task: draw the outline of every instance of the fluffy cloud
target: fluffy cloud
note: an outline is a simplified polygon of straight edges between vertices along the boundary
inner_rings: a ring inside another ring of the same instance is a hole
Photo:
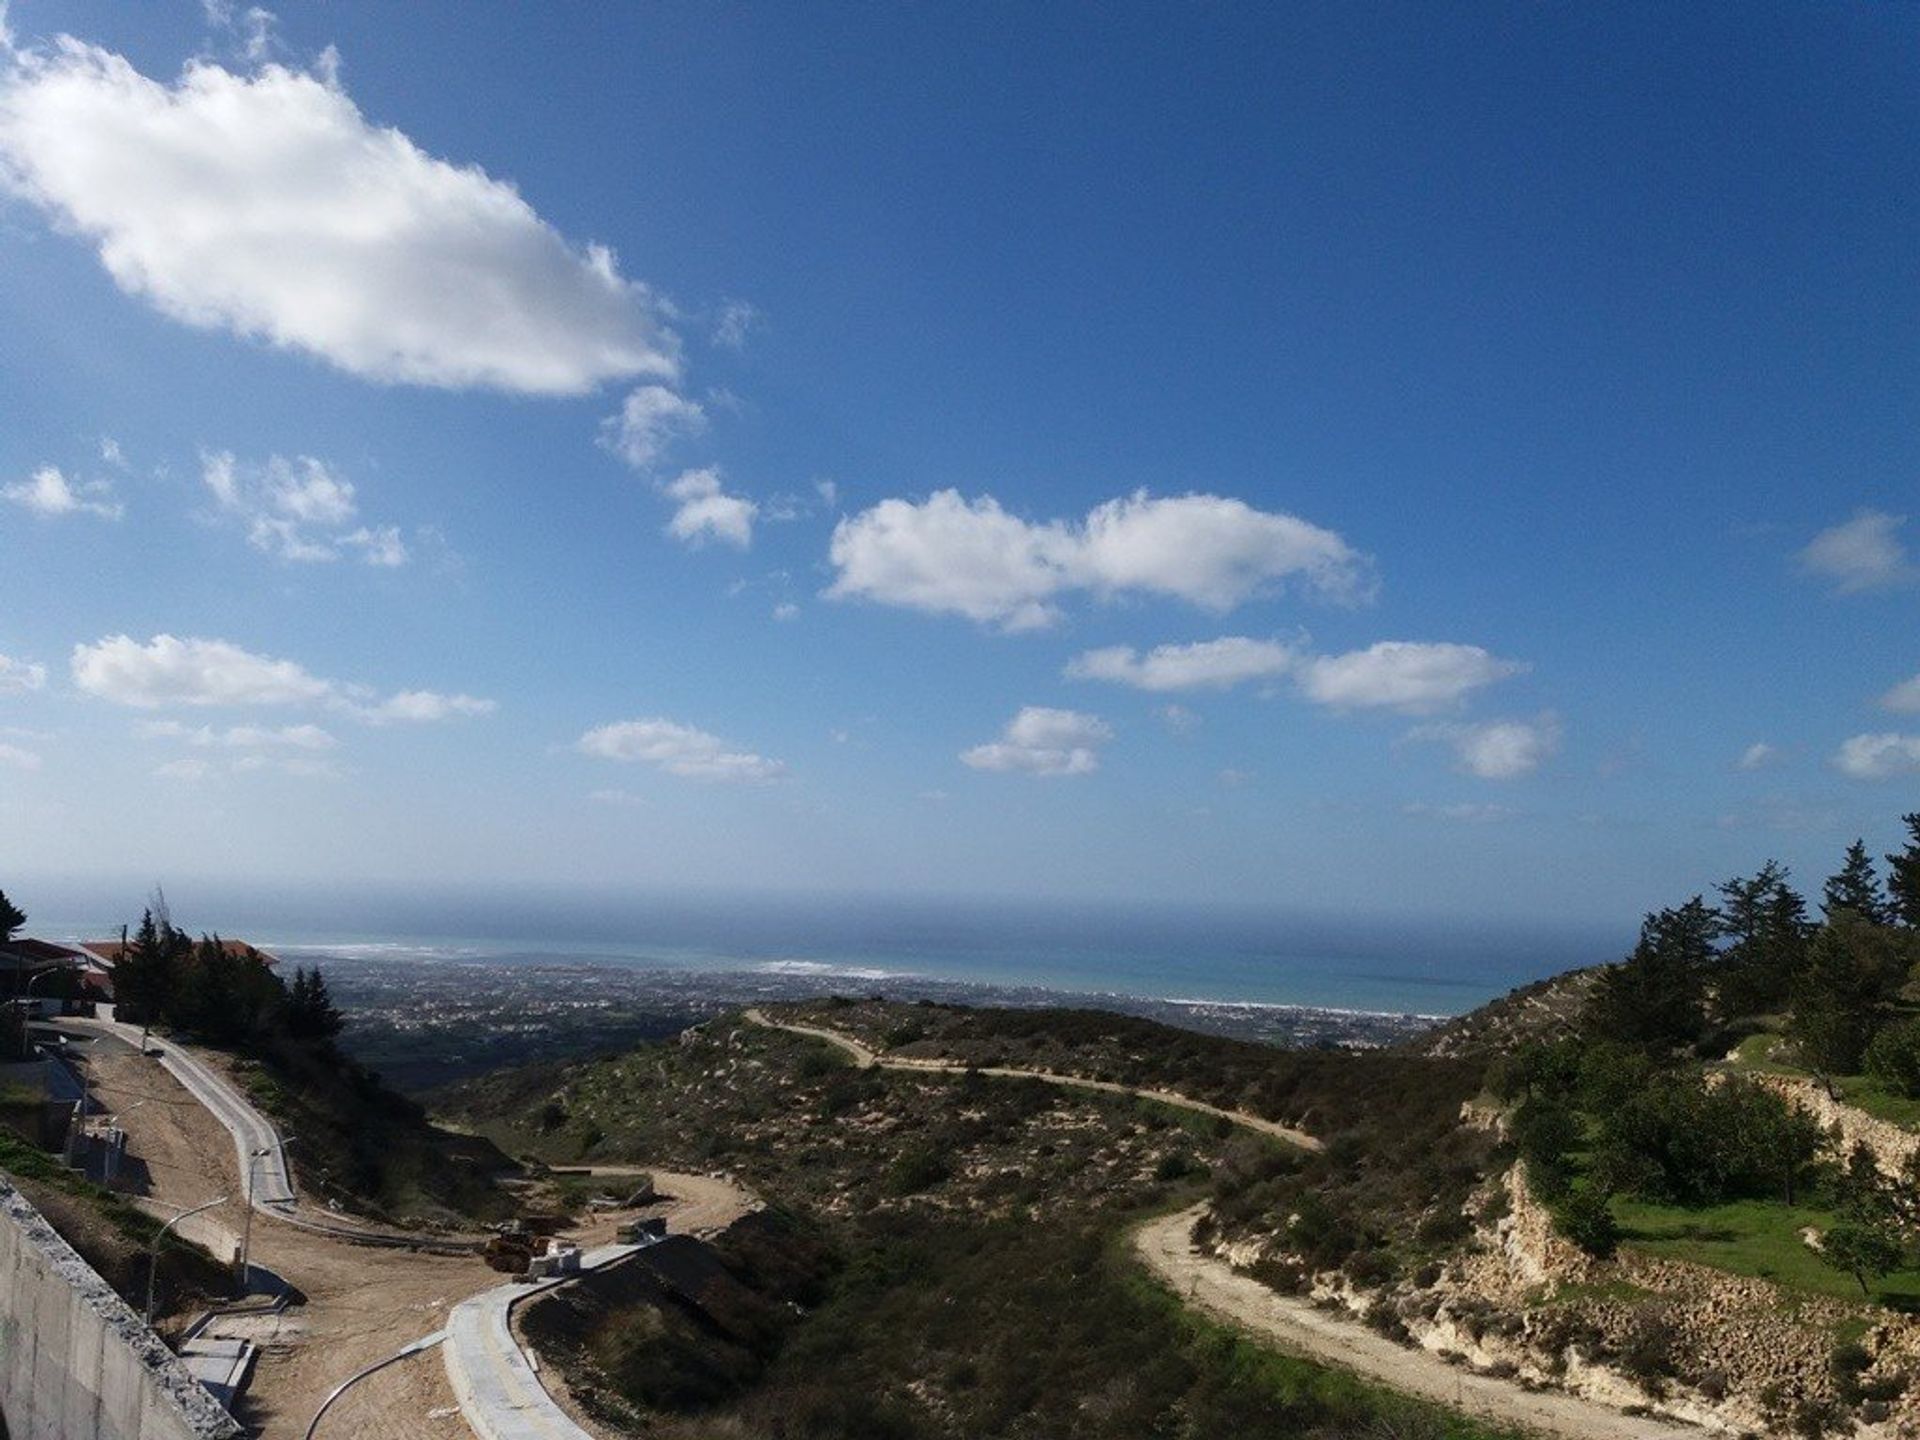
[[[149,709],[172,705],[291,705],[323,702],[333,695],[335,686],[310,674],[295,662],[259,656],[225,641],[175,637],[161,633],[144,646],[125,635],[110,636],[94,644],[77,644],[70,659],[73,682],[84,692],[126,706]]]
[[[245,529],[249,543],[261,551],[295,562],[327,562],[356,551],[367,564],[388,567],[404,564],[409,556],[396,527],[345,529],[358,514],[355,485],[324,462],[308,455],[289,460],[276,454],[257,466],[241,466],[230,452],[215,452],[202,455],[202,480],[222,513],[236,518]]]
[[[1778,760],[1780,753],[1777,747],[1767,742],[1755,742],[1747,747],[1736,762],[1736,768],[1745,771],[1753,771],[1765,768]]]
[[[787,767],[781,762],[750,753],[731,750],[723,740],[707,732],[658,717],[607,724],[585,732],[575,745],[582,754],[615,761],[649,763],[674,776],[720,782],[768,782],[784,775]]]
[[[1856,735],[1843,742],[1833,760],[1835,767],[1851,779],[1875,780],[1920,774],[1920,735],[1889,733]]]
[[[144,645],[123,634],[74,647],[69,668],[79,690],[114,703],[144,710],[175,706],[323,706],[371,724],[436,721],[457,716],[489,714],[495,707],[492,701],[422,690],[403,691],[381,700],[369,688],[317,677],[295,662],[257,655],[227,641],[176,637],[161,633]],[[258,736],[268,734],[243,728],[225,733]],[[292,727],[292,733],[307,733],[313,727]]]
[[[0,654],[0,695],[38,691],[44,687],[47,672],[44,665],[22,661]]]
[[[1097,748],[1113,737],[1110,727],[1095,716],[1069,710],[1030,706],[1022,708],[1005,727],[999,740],[970,748],[959,756],[963,763],[980,770],[1023,773],[1041,776],[1087,775],[1099,767]]]
[[[1532,720],[1500,720],[1471,724],[1426,725],[1410,732],[1409,739],[1443,742],[1454,751],[1457,769],[1479,778],[1494,780],[1514,779],[1531,773],[1560,748],[1561,728],[1557,717],[1549,713]]]
[[[137,728],[143,738],[178,740],[196,747],[250,750],[283,749],[318,752],[334,749],[339,742],[329,732],[315,725],[305,724],[273,728],[250,726],[236,726],[218,730],[208,727],[190,727],[174,721],[146,722]]]
[[[609,250],[573,247],[506,182],[423,153],[404,133],[370,124],[326,67],[316,75],[270,63],[243,75],[204,60],[191,63],[171,86],[149,79],[115,53],[62,36],[48,50],[17,53],[0,83],[0,182],[44,211],[58,227],[88,239],[118,286],[186,325],[229,331],[309,354],[367,380],[540,394],[582,394],[611,379],[677,374],[677,344],[646,287],[622,277]]]
[[[1429,713],[1459,704],[1470,692],[1522,671],[1525,665],[1496,658],[1480,647],[1462,644],[1386,641],[1345,655],[1315,658],[1305,664],[1299,677],[1302,692],[1314,702],[1340,709],[1387,708],[1406,713]]]
[[[111,486],[103,481],[77,483],[69,479],[56,467],[44,466],[33,472],[29,480],[0,487],[0,496],[44,518],[58,518],[83,514],[111,520],[121,519],[125,507],[111,499]]]
[[[664,385],[640,386],[627,395],[619,412],[602,422],[601,443],[637,470],[646,471],[658,461],[677,438],[702,434],[708,422],[700,404],[685,399]]]
[[[1861,510],[1847,521],[1820,532],[1798,555],[1800,566],[1806,572],[1831,582],[1838,593],[1852,593],[1896,586],[1913,580],[1916,574],[1898,535],[1906,517],[1875,510]]]
[[[1171,596],[1210,610],[1225,611],[1287,580],[1333,600],[1367,599],[1374,589],[1370,563],[1336,534],[1287,514],[1259,511],[1235,499],[1198,494],[1158,499],[1141,492],[1100,505],[1079,522],[1032,523],[1007,512],[990,495],[969,501],[953,490],[942,490],[919,502],[891,498],[837,523],[828,553],[838,575],[826,593],[835,598],[861,598],[933,613],[956,614],[1011,631],[1044,627],[1058,619],[1057,598],[1077,589],[1108,597],[1129,592]]]
[[[698,546],[711,539],[745,549],[750,545],[758,506],[751,500],[725,493],[719,469],[713,468],[686,471],[666,487],[664,493],[678,505],[666,529],[669,535],[689,545]]]
[[[1231,636],[1185,645],[1161,645],[1142,656],[1131,647],[1117,646],[1087,651],[1071,660],[1064,671],[1068,678],[1107,680],[1157,692],[1206,688],[1225,689],[1249,680],[1272,678],[1285,674],[1296,663],[1297,651],[1277,641]]]
[[[1879,698],[1881,708],[1898,713],[1920,713],[1920,674],[1893,687]]]

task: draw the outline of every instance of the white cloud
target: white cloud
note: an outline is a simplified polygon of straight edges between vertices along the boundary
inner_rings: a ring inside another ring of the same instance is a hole
[[[722,307],[713,329],[712,342],[721,347],[738,350],[743,348],[749,334],[761,321],[761,313],[753,304],[740,300],[729,300]]]
[[[1898,713],[1920,713],[1920,674],[1893,687],[1881,696],[1878,703],[1884,709]]]
[[[661,717],[606,724],[584,733],[575,744],[580,753],[604,759],[626,762],[647,762],[675,776],[721,782],[768,782],[787,773],[784,763],[754,754],[729,749],[725,741],[709,733]]]
[[[678,505],[666,529],[670,536],[696,548],[711,538],[745,550],[751,544],[753,523],[759,510],[754,501],[725,493],[720,471],[714,467],[686,471],[664,488],[664,493]]]
[[[131,708],[154,709],[172,706],[323,706],[371,724],[430,721],[493,713],[495,702],[465,695],[411,689],[380,700],[365,686],[345,684],[313,675],[296,662],[258,655],[226,641],[160,634],[144,645],[123,634],[74,647],[70,666],[75,685],[85,693]],[[226,734],[259,737],[271,733],[242,727]],[[313,736],[314,727],[292,727],[277,733]]]
[[[775,621],[784,622],[796,619],[800,613],[798,605],[791,602],[781,602],[774,606],[771,613],[772,617]]]
[[[1117,646],[1087,651],[1071,660],[1065,669],[1066,678],[1107,680],[1158,693],[1203,688],[1226,689],[1248,680],[1274,678],[1286,673],[1296,664],[1297,651],[1281,642],[1234,636],[1184,645],[1160,645],[1142,656],[1131,647]]]
[[[148,709],[171,705],[285,705],[322,702],[332,695],[334,687],[293,662],[256,655],[226,641],[175,637],[161,633],[144,646],[125,635],[110,636],[94,644],[77,644],[70,659],[74,683],[84,692],[122,705]]]
[[[1362,650],[1336,656],[1315,657],[1304,665],[1299,679],[1303,693],[1312,701],[1338,709],[1389,708],[1405,713],[1429,713],[1458,705],[1472,691],[1525,670],[1524,664],[1496,658],[1480,647],[1465,644],[1383,641]]]
[[[72,482],[55,466],[43,466],[33,472],[29,480],[0,487],[0,497],[25,508],[37,515],[49,519],[81,514],[112,520],[121,519],[125,507],[111,499],[111,487],[104,481]]]
[[[1482,779],[1507,780],[1530,774],[1559,749],[1562,728],[1557,717],[1546,712],[1533,720],[1500,720],[1469,724],[1447,724],[1422,726],[1409,733],[1408,739],[1437,741],[1447,744],[1455,753],[1457,769]]]
[[[1337,535],[1290,515],[1259,511],[1235,499],[1197,494],[1155,500],[1143,491],[1099,505],[1080,522],[1030,522],[1007,512],[990,495],[969,501],[953,490],[942,490],[917,503],[894,497],[837,523],[828,552],[838,574],[826,594],[835,598],[860,598],[933,613],[956,614],[1011,631],[1044,627],[1058,619],[1057,598],[1078,589],[1106,597],[1135,592],[1175,597],[1207,609],[1223,612],[1289,579],[1324,597],[1350,602],[1371,597],[1372,565]]]
[[[373,724],[399,723],[406,724],[433,723],[456,717],[472,717],[490,715],[498,708],[495,701],[464,694],[447,694],[426,690],[401,691],[375,704],[346,703],[342,706],[357,718]]]
[[[144,738],[177,740],[201,748],[251,749],[288,749],[319,752],[334,749],[339,741],[322,727],[308,724],[271,728],[252,726],[236,726],[218,730],[206,726],[190,727],[175,721],[142,722],[136,732]]]
[[[1776,746],[1766,742],[1756,742],[1746,747],[1736,763],[1736,768],[1743,771],[1756,771],[1775,763],[1780,757],[1780,752]]]
[[[1217,781],[1224,787],[1238,789],[1251,784],[1255,777],[1253,772],[1239,768],[1227,767],[1219,770],[1216,775]]]
[[[1852,593],[1896,586],[1912,581],[1917,575],[1897,534],[1906,517],[1864,508],[1847,521],[1820,532],[1799,554],[1799,565],[1808,573],[1830,581],[1838,593]]]
[[[44,665],[22,661],[0,654],[0,695],[38,691],[44,687],[47,673]]]
[[[1889,733],[1856,735],[1843,742],[1833,760],[1835,767],[1851,778],[1865,780],[1889,779],[1898,776],[1920,774],[1920,735]]]
[[[42,757],[37,753],[9,743],[0,742],[0,763],[23,771],[34,771],[39,769],[42,763]]]
[[[325,462],[307,455],[288,459],[275,454],[259,465],[241,465],[229,451],[202,454],[202,480],[222,513],[236,518],[245,529],[249,543],[259,550],[294,562],[328,562],[354,551],[369,565],[390,567],[404,564],[409,557],[397,527],[344,529],[359,515],[355,485]]]
[[[601,422],[601,443],[636,470],[650,470],[677,438],[700,435],[707,427],[706,413],[698,403],[685,399],[663,385],[654,384],[637,387],[627,395],[619,412]]]
[[[19,53],[0,82],[0,182],[97,247],[100,260],[119,287],[186,325],[228,331],[306,353],[368,380],[540,394],[580,394],[612,379],[676,375],[678,345],[647,288],[622,277],[608,249],[570,246],[508,183],[428,155],[398,130],[371,125],[339,85],[330,63],[311,74],[269,63],[246,75],[195,60],[171,86],[148,79],[117,54],[62,36],[47,50]]]
[[[205,779],[213,769],[207,761],[196,758],[182,758],[166,762],[156,767],[152,774],[158,778],[194,783]]]
[[[1022,708],[1003,730],[1000,740],[969,748],[959,756],[965,764],[980,770],[1026,773],[1041,776],[1087,775],[1099,767],[1097,748],[1113,737],[1111,728],[1095,716],[1069,710],[1030,706]]]

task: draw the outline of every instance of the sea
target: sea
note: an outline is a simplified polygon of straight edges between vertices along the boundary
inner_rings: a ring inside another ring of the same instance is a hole
[[[1623,954],[1632,933],[1602,926],[1503,919],[1368,917],[1239,903],[1203,905],[845,895],[650,894],[624,891],[455,891],[392,887],[241,889],[185,885],[169,892],[174,922],[192,933],[215,929],[290,959],[522,965],[599,965],[665,972],[807,976],[872,984],[919,979],[957,986],[1135,997],[1182,1003],[1301,1007],[1361,1013],[1444,1017],[1460,1014],[1527,982]],[[139,917],[98,912],[75,896],[60,896],[59,917],[27,930],[51,938],[93,938]]]

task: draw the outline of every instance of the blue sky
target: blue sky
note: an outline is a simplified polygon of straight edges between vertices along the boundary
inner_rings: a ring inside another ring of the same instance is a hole
[[[1435,5],[814,7],[80,4],[15,0],[0,75],[0,875],[75,880],[454,881],[1208,899],[1482,917],[1620,919],[1778,855],[1815,886],[1856,833],[1884,850],[1920,796],[1916,357],[1920,15],[1903,5]]]

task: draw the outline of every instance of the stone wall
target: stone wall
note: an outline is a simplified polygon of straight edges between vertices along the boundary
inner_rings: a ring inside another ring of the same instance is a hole
[[[239,1440],[241,1428],[190,1376],[184,1366],[16,1189],[0,1179],[0,1423],[10,1440]]]
[[[1857,1144],[1864,1144],[1873,1153],[1882,1172],[1898,1178],[1916,1150],[1920,1150],[1920,1135],[1832,1098],[1822,1084],[1808,1078],[1764,1073],[1749,1073],[1749,1080],[1778,1094],[1813,1117],[1828,1131],[1838,1130],[1844,1151],[1849,1151]]]

